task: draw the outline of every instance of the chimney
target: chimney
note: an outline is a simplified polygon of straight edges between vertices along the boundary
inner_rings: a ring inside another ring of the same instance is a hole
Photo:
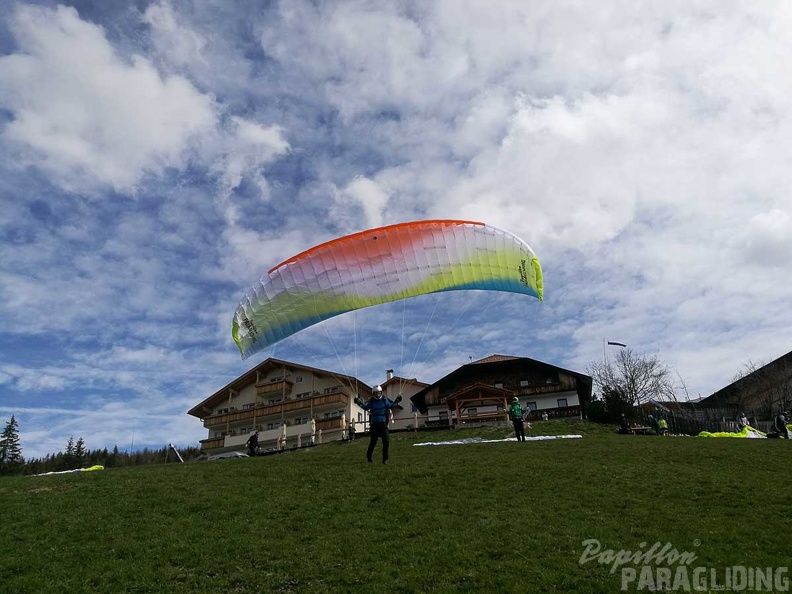
[[[386,371],[386,376],[387,380],[391,380],[394,376],[394,370],[392,369],[390,369]]]

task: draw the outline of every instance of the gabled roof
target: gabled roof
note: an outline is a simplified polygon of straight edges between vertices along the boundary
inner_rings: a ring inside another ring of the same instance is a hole
[[[473,366],[482,365],[496,366],[513,364],[518,362],[523,364],[549,368],[572,376],[591,386],[592,380],[590,376],[576,372],[547,363],[526,357],[518,357],[514,356],[493,354],[482,359],[464,365],[460,367],[421,390],[409,398],[413,403],[421,412],[425,412],[426,408],[425,399],[427,394],[434,388],[445,382],[452,380],[454,377],[471,371]]]
[[[239,391],[255,382],[257,373],[264,373],[269,370],[287,368],[295,370],[303,370],[318,375],[336,378],[349,385],[360,385],[370,391],[371,387],[354,377],[283,360],[269,358],[225,386],[189,410],[188,414],[202,419],[219,404],[228,398],[229,390]]]
[[[506,361],[518,359],[518,357],[503,355],[494,354],[479,360],[471,362],[470,364],[479,364]]]
[[[462,389],[451,396],[448,396],[447,403],[452,403],[459,400],[463,400],[473,398],[484,400],[509,400],[514,396],[514,392],[511,390],[499,388],[480,382],[475,383]]]
[[[415,378],[409,379],[397,376],[393,376],[393,377],[380,384],[383,389],[392,384],[397,383],[400,385],[406,385],[408,384],[420,387],[424,387],[428,385],[424,382],[419,381]]]
[[[735,381],[705,398],[699,400],[699,404],[705,407],[710,406],[717,406],[729,402],[730,398],[739,394],[747,394],[755,391],[757,385],[761,385],[765,382],[779,384],[786,380],[792,378],[792,351],[783,355]]]
[[[494,354],[482,359],[463,365],[432,384],[428,387],[433,387],[450,379],[464,371],[469,370],[471,366],[485,364],[492,365],[494,364],[520,362],[527,364],[547,367],[580,378],[584,378],[590,381],[590,376],[537,360],[525,357],[520,357]]]

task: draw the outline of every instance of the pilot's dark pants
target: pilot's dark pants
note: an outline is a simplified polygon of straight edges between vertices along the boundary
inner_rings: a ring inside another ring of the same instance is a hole
[[[516,435],[518,441],[525,441],[524,420],[520,418],[518,419],[512,419],[512,420]]]
[[[387,462],[389,455],[389,432],[387,422],[372,422],[370,425],[370,441],[367,452],[367,459],[370,463],[372,460],[372,455],[379,438],[382,438],[382,458],[383,462]]]

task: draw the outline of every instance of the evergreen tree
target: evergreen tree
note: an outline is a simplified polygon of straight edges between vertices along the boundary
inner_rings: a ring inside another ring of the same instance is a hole
[[[66,447],[66,452],[61,451],[56,454],[47,454],[42,458],[30,459],[20,463],[19,473],[32,474],[67,470],[99,464],[107,468],[115,466],[136,466],[152,464],[160,464],[167,459],[169,453],[167,448],[152,450],[146,448],[132,452],[124,452],[119,450],[117,446],[110,451],[106,448],[102,450],[87,450],[81,437],[76,443],[72,435]],[[186,448],[179,448],[179,452],[184,460],[196,459],[201,452],[200,448],[190,446]]]
[[[74,467],[79,468],[83,467],[86,460],[86,453],[84,441],[82,437],[79,437],[74,448]]]
[[[0,436],[0,473],[5,474],[9,474],[21,471],[24,461],[21,451],[18,429],[18,424],[13,414]]]
[[[66,450],[63,456],[63,462],[66,470],[70,470],[75,468],[75,444],[73,436],[70,437],[67,443]]]
[[[68,465],[68,461],[65,456],[64,452],[59,452],[54,455],[52,461],[52,465],[53,471],[60,471],[69,469]]]
[[[119,458],[120,454],[117,445],[115,445],[110,456],[106,460],[106,466],[110,467],[119,466]]]

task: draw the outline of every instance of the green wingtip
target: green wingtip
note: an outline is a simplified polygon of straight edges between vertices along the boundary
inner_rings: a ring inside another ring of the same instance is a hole
[[[543,301],[543,275],[542,271],[541,266],[537,257],[532,258],[532,265],[534,269],[536,281],[536,285],[538,297],[540,301]]]
[[[232,337],[236,344],[242,355],[243,352],[238,333],[239,325],[235,317],[232,322]]]

